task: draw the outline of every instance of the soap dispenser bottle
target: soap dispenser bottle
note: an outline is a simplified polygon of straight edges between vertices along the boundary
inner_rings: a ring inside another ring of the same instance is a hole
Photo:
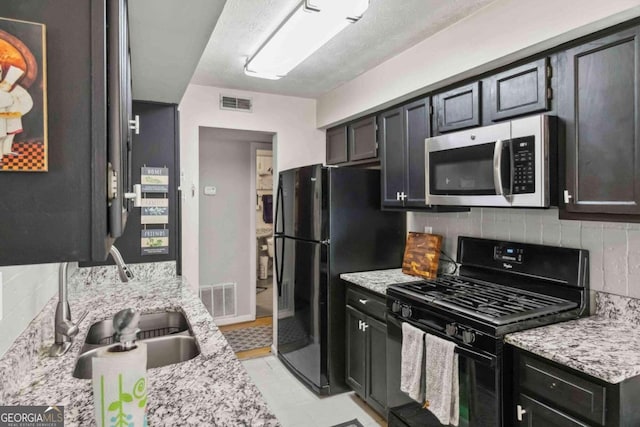
[[[147,349],[144,343],[136,341],[140,313],[134,309],[129,308],[119,312],[114,316],[113,321],[115,344],[99,349],[92,361],[92,372],[95,416],[97,427],[141,427],[146,426],[147,382]]]

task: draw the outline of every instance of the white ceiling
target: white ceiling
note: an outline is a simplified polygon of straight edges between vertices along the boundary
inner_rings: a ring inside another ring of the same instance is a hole
[[[345,29],[282,79],[274,81],[245,76],[242,70],[247,57],[251,56],[301,0],[227,0],[227,1],[190,83],[228,88],[315,98],[341,85],[435,33],[470,15],[494,0],[371,0],[369,8],[361,20]],[[437,57],[424,59],[437,61]]]
[[[184,2],[173,0],[130,0],[128,4],[130,43],[132,63],[133,99],[140,100],[173,103],[179,103],[189,82],[225,4],[225,0],[188,0],[188,6]]]

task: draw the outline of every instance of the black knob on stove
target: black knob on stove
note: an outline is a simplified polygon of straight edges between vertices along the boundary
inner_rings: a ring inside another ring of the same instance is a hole
[[[393,313],[397,313],[401,311],[401,305],[399,301],[394,301],[392,304],[391,309]]]
[[[476,337],[475,338],[475,333],[472,331],[465,330],[462,334],[463,342],[466,344],[470,344],[474,342]]]
[[[401,313],[402,317],[409,318],[411,317],[412,313],[411,307],[407,305],[403,305],[401,311]]]
[[[458,334],[458,329],[456,325],[452,323],[448,324],[447,324],[445,328],[445,331],[448,336],[454,336]]]

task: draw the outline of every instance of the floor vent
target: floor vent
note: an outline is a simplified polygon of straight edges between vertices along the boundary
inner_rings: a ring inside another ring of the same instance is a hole
[[[220,95],[220,109],[249,112],[252,112],[252,100],[249,98],[241,98],[223,95]]]
[[[216,284],[204,286],[200,288],[200,298],[212,317],[216,318],[235,317],[237,312],[236,289],[237,283],[222,283],[220,284]]]

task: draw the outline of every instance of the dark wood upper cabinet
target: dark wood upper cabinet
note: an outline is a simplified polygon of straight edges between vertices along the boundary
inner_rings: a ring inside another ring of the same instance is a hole
[[[383,207],[402,207],[404,203],[402,195],[405,189],[405,151],[403,121],[403,107],[384,112],[379,115],[380,131],[382,203]]]
[[[465,211],[469,208],[450,206],[443,207],[426,205],[425,200],[425,140],[431,136],[430,119],[430,98],[427,97],[384,112],[378,115],[381,159],[381,181],[382,195],[381,199],[383,208],[427,211],[450,212]]]
[[[347,130],[347,126],[338,126],[338,127],[330,129],[326,131],[326,164],[333,165],[348,162]]]
[[[564,179],[564,200],[561,218],[584,219],[605,219],[589,216],[593,214],[609,214],[606,219],[615,221],[615,215],[640,214],[640,71],[639,28],[633,28],[562,52],[558,56],[559,79],[558,114],[565,126],[566,154],[566,175]]]
[[[514,117],[548,110],[551,97],[550,81],[551,70],[548,58],[543,58],[534,62],[520,66],[492,76],[485,81],[488,86],[490,101],[488,113],[492,122]]]
[[[405,207],[413,207],[426,208],[425,200],[425,139],[431,137],[430,120],[430,98],[425,98],[406,105],[403,109],[404,127],[405,163],[405,192],[406,194]]]
[[[375,115],[356,121],[348,126],[349,161],[356,161],[377,158],[378,154],[376,132],[377,132],[376,119]]]
[[[345,125],[337,126],[326,131],[326,164],[331,165],[344,165],[359,164],[375,162],[378,158],[377,127],[376,116],[370,116]]]
[[[2,18],[44,23],[46,27],[49,164],[48,173],[0,173],[0,185],[11,194],[0,201],[0,265],[36,264],[69,261],[100,261],[106,259],[109,249],[125,225],[121,220],[119,231],[111,227],[109,209],[108,162],[122,162],[127,150],[127,133],[130,106],[122,103],[130,102],[129,67],[126,45],[126,3],[122,0],[95,0],[78,2],[73,0],[2,0]],[[119,158],[112,158],[114,136],[108,133],[114,131],[121,131]],[[121,68],[117,76],[109,72],[107,60],[113,61],[117,57]],[[116,186],[120,196],[130,189],[123,186],[123,175],[127,173],[125,164]],[[115,201],[120,203],[119,215],[127,204],[121,197]],[[109,90],[116,81],[120,86],[117,94]],[[120,43],[115,46],[107,40],[117,39],[120,35]]]
[[[437,134],[481,125],[481,110],[480,106],[481,88],[481,82],[478,81],[470,84],[437,94],[434,98],[434,102],[436,113],[435,130]]]

